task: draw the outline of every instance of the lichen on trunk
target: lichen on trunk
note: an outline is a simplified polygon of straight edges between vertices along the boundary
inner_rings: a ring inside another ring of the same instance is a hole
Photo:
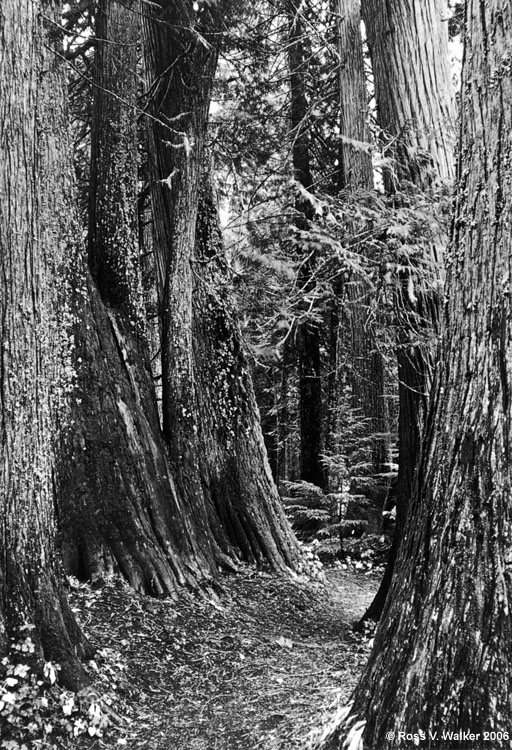
[[[99,1],[96,11],[95,89],[92,116],[90,197],[89,202],[89,265],[93,278],[89,276],[83,256],[78,253],[74,263],[74,365],[76,372],[76,388],[72,398],[73,422],[62,443],[59,477],[59,515],[63,553],[68,571],[83,579],[95,579],[119,570],[137,590],[155,595],[175,595],[181,586],[196,587],[216,573],[212,553],[205,538],[200,540],[178,493],[160,426],[145,333],[137,227],[138,134],[136,124],[138,45],[140,33],[139,2]]]
[[[269,469],[251,383],[241,345],[241,340],[223,276],[219,272],[225,262],[213,205],[203,168],[209,104],[221,35],[237,6],[203,7],[200,14],[189,0],[172,6],[155,2],[145,17],[145,58],[149,93],[148,124],[151,158],[150,171],[158,288],[162,330],[163,429],[178,490],[201,537],[211,544],[218,565],[232,567],[241,559],[264,563],[283,571],[299,565],[298,547],[284,516]]]
[[[249,369],[231,295],[229,278],[213,195],[206,172],[200,196],[194,260],[193,321],[196,408],[199,415],[197,449],[204,495],[210,516],[209,525],[219,547],[227,554],[260,564],[269,563],[276,569],[296,568],[299,560],[297,546],[280,502],[267,458]]]
[[[56,442],[61,424],[70,422],[67,400],[71,387],[71,343],[68,329],[70,314],[67,297],[69,261],[75,243],[70,153],[65,110],[65,75],[55,31],[59,16],[59,3],[29,0],[2,2],[0,56],[0,328],[1,342],[0,365],[0,651],[5,652],[11,638],[16,639],[26,624],[33,626],[31,633],[39,659],[58,661],[61,665],[60,677],[68,686],[77,687],[85,678],[78,659],[90,654],[90,648],[75,622],[60,582],[61,564],[56,550],[55,493]]]

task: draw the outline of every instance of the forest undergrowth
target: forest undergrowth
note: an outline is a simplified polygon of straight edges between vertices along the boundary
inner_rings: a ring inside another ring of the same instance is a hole
[[[328,719],[334,708],[345,703],[369,654],[371,638],[352,632],[351,625],[362,614],[375,593],[381,571],[352,561],[325,570],[325,582],[287,579],[247,567],[237,574],[222,576],[215,593],[201,598],[186,595],[178,601],[157,600],[137,595],[118,577],[92,586],[69,580],[72,608],[96,649],[95,660],[88,665],[93,683],[77,696],[54,685],[44,687],[44,696],[31,707],[32,725],[23,720],[24,730],[0,745],[9,748],[52,748],[94,750],[128,747],[154,750],[290,750],[306,747],[309,733]],[[10,688],[15,695],[20,685]],[[51,667],[46,676],[53,678]]]

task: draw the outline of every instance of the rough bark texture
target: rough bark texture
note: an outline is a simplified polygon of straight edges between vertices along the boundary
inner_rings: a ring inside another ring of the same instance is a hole
[[[95,35],[97,40],[95,48],[93,106],[91,129],[91,159],[89,203],[89,234],[88,239],[89,267],[104,302],[130,318],[134,326],[141,323],[143,317],[140,273],[138,259],[137,175],[138,157],[137,116],[136,112],[138,49],[140,34],[140,3],[136,0],[117,1],[98,0],[95,10]]]
[[[471,750],[509,748],[512,707],[510,602],[511,598],[512,522],[510,439],[512,416],[510,389],[512,374],[512,316],[510,292],[512,115],[508,103],[512,95],[512,10],[508,1],[490,0],[485,4],[470,0],[466,9],[466,48],[463,68],[461,141],[458,192],[447,284],[447,318],[442,347],[442,363],[436,377],[417,483],[417,492],[398,559],[392,594],[378,629],[370,661],[355,693],[352,716],[367,721],[363,737],[365,750],[407,747],[399,732],[426,732],[418,747],[441,749],[454,745],[442,732],[473,732],[455,743]],[[323,747],[341,747],[339,731]]]
[[[149,350],[144,334],[136,214],[138,144],[134,111],[137,94],[136,74],[139,31],[138,2],[99,1],[96,11],[97,56],[95,62],[95,91],[92,124],[89,260],[99,293],[93,280],[86,281],[85,265],[79,259],[76,266],[75,357],[77,383],[73,401],[73,427],[66,437],[60,469],[60,520],[63,551],[68,570],[82,579],[97,578],[117,568],[137,590],[157,595],[172,594],[182,585],[195,586],[214,572],[214,561],[206,538],[198,539],[191,521],[176,492],[166,448],[161,432],[149,362]]]
[[[368,92],[365,73],[361,29],[361,0],[338,0],[337,9],[337,43],[340,60],[339,73],[340,108],[340,133],[341,137],[340,150],[339,185],[340,189],[371,189],[373,185],[373,165],[369,147],[368,110]]]
[[[207,539],[198,534],[176,488],[159,422],[151,375],[144,346],[142,351],[127,320],[104,305],[93,283],[89,281],[81,305],[76,308],[75,354],[78,365],[77,382],[73,400],[73,427],[67,434],[59,467],[60,522],[63,552],[67,570],[82,579],[96,579],[117,569],[137,590],[155,595],[174,594],[181,585],[193,587],[216,572]]]
[[[319,324],[307,317],[299,324],[296,336],[298,363],[299,393],[300,467],[300,478],[323,489],[327,488],[327,472],[320,459],[323,449],[323,427],[322,368]],[[308,64],[307,35],[301,16],[302,10],[299,0],[290,0],[287,8],[289,29],[287,42],[290,79],[290,117],[294,179],[307,191],[313,191],[313,180],[310,163],[310,142],[308,126],[309,109],[306,94],[306,77]],[[316,254],[313,250],[300,266],[299,283],[303,294],[313,293],[315,287],[314,274]],[[306,231],[314,214],[312,202],[299,191],[295,201],[297,213],[296,225],[299,230]]]
[[[450,183],[454,176],[455,115],[447,44],[448,40],[448,24],[441,21],[441,10],[447,13],[443,0],[400,0],[393,2],[378,0],[360,0],[371,56],[379,124],[389,142],[386,155],[396,159],[392,169],[386,171],[386,180],[390,181],[389,190],[406,180],[422,187],[441,181]]]
[[[194,324],[193,333],[196,385],[197,412],[200,416],[198,448],[201,452],[198,457],[203,489],[210,517],[209,525],[220,548],[229,554],[260,563],[268,561],[278,568],[285,564],[295,567],[298,561],[296,546],[274,485],[265,448],[248,365],[242,347],[242,340],[232,302],[216,208],[206,177],[201,194],[197,226],[193,302]]]
[[[153,4],[146,18],[145,56],[149,85],[149,131],[156,262],[162,324],[163,428],[178,489],[186,502],[187,510],[203,537],[211,541],[217,563],[230,566],[235,558],[268,563],[281,570],[298,565],[297,545],[282,512],[266,456],[249,375],[241,347],[239,334],[219,276],[208,277],[216,265],[224,263],[220,242],[205,202],[198,225],[199,194],[207,201],[203,160],[209,102],[221,31],[229,16],[229,7],[203,8],[199,15],[189,1],[173,5]],[[204,271],[206,280],[198,286]]]
[[[55,548],[54,486],[55,478],[55,447],[59,425],[70,419],[65,404],[70,387],[70,361],[69,312],[65,304],[67,267],[73,244],[71,173],[64,105],[65,81],[62,62],[56,54],[55,21],[59,20],[58,3],[29,0],[3,1],[0,18],[0,328],[1,340],[0,369],[0,652],[8,648],[10,638],[20,634],[18,628],[28,622],[36,627],[30,634],[42,657],[62,664],[61,680],[76,687],[83,676],[77,658],[86,655],[87,648],[67,604],[59,579],[60,567]]]
[[[148,110],[153,117],[148,122],[150,164],[151,198],[154,223],[154,248],[162,332],[162,394],[163,430],[179,489],[186,501],[189,513],[195,518],[206,538],[209,534],[196,453],[199,416],[194,410],[195,388],[192,330],[193,253],[194,249],[199,189],[211,88],[217,60],[220,37],[203,36],[207,31],[203,26],[196,28],[199,22],[191,2],[185,0],[171,7],[164,3],[155,4],[146,14],[144,51],[148,90]],[[219,19],[206,12],[205,23],[212,25],[212,31],[218,29]]]
[[[392,158],[394,164],[384,172],[385,187],[390,194],[409,182],[423,190],[452,182],[454,174],[454,102],[449,64],[447,24],[441,21],[441,8],[445,6],[435,0],[401,0],[391,3],[374,0],[362,0],[362,9],[372,61],[379,124],[388,142],[385,155]],[[403,289],[397,296],[397,316],[400,329],[398,354],[399,388],[399,469],[397,487],[397,521],[396,536],[398,545],[403,524],[412,493],[434,364],[434,342],[438,329],[439,307],[438,290],[442,285],[441,273],[425,281],[417,279],[414,268],[403,272]],[[434,275],[441,261],[433,249],[431,261]],[[428,342],[418,346],[417,340]]]

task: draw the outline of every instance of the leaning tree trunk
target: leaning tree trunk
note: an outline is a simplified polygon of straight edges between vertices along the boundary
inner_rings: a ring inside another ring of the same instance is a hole
[[[376,312],[372,303],[373,291],[368,283],[355,278],[345,285],[347,318],[350,331],[348,356],[351,368],[352,406],[357,412],[357,418],[365,421],[361,437],[366,445],[367,467],[364,473],[373,475],[372,481],[364,480],[361,490],[380,505],[385,491],[381,480],[376,477],[389,469],[389,450],[387,405],[384,396],[385,380],[383,359],[377,347],[376,332]],[[368,91],[366,80],[361,31],[361,0],[345,0],[338,4],[337,31],[337,41],[340,60],[339,77],[340,107],[340,150],[339,187],[347,193],[357,191],[372,191],[374,186],[372,158],[369,141],[368,112]]]
[[[321,335],[319,324],[306,313],[303,320],[298,325],[296,335],[297,344],[300,450],[300,479],[318,486],[323,489],[327,488],[327,472],[322,462],[324,427],[323,423],[324,413],[322,391]],[[287,8],[288,22],[288,37],[287,42],[290,83],[290,134],[292,141],[292,160],[295,181],[306,191],[313,191],[313,180],[310,163],[310,140],[308,128],[308,105],[306,93],[306,80],[308,67],[307,34],[301,15],[303,9],[299,0],[289,0]],[[314,277],[316,262],[316,251],[308,252],[308,257],[300,263],[299,286],[303,295],[314,295],[316,283]],[[306,232],[315,213],[311,201],[298,190],[295,202],[297,230]]]
[[[63,65],[55,45],[55,27],[60,18],[58,4],[28,0],[4,0],[1,11],[0,70],[0,327],[1,339],[0,382],[0,651],[6,653],[10,638],[18,637],[20,627],[30,623],[35,629],[29,632],[41,658],[61,663],[61,680],[75,687],[83,677],[77,657],[83,657],[88,649],[68,606],[59,580],[60,568],[56,554],[54,505],[55,445],[60,425],[70,422],[66,403],[71,384],[71,342],[67,302],[69,265],[78,228],[72,222],[71,164],[64,106],[65,84]]]
[[[89,233],[89,264],[94,280],[87,280],[83,262],[76,265],[75,358],[77,382],[73,408],[73,427],[67,435],[60,464],[60,521],[63,552],[68,570],[83,579],[100,577],[112,570],[119,570],[136,589],[153,594],[174,594],[181,585],[192,587],[215,572],[208,537],[197,532],[176,491],[165,444],[160,427],[150,367],[148,346],[144,333],[144,316],[138,255],[137,196],[138,141],[135,108],[137,100],[137,47],[139,39],[139,2],[99,1],[96,8],[96,31],[95,86],[92,116]]]
[[[197,459],[212,530],[218,546],[225,551],[232,550],[247,560],[263,563],[268,560],[276,567],[282,567],[282,561],[295,566],[297,559],[295,545],[273,481],[261,431],[249,366],[244,355],[240,330],[236,322],[236,311],[233,306],[216,206],[205,174],[200,195],[194,263],[195,267],[193,294],[193,332],[196,410],[201,415]]]
[[[466,47],[463,68],[460,164],[452,247],[448,263],[447,318],[442,345],[442,358],[435,384],[417,480],[417,491],[400,552],[391,595],[379,627],[370,660],[355,693],[350,723],[365,721],[363,738],[365,750],[397,748],[410,744],[399,733],[426,733],[417,746],[434,749],[458,745],[471,750],[509,748],[512,710],[512,632],[509,607],[512,596],[512,527],[510,429],[512,422],[512,310],[510,291],[512,164],[504,157],[512,151],[512,74],[508,61],[512,53],[512,10],[508,1],[490,0],[485,5],[469,0],[466,7]],[[322,747],[339,749],[342,737],[339,729]],[[461,733],[450,741],[445,732]]]
[[[172,6],[155,2],[146,14],[145,55],[149,86],[149,147],[157,274],[162,334],[163,428],[177,485],[185,501],[189,515],[206,538],[210,538],[218,564],[230,566],[238,559],[268,563],[281,570],[298,565],[297,545],[282,511],[264,449],[259,418],[234,316],[219,275],[209,276],[209,268],[225,263],[218,235],[211,229],[212,217],[204,218],[205,205],[198,223],[199,195],[204,189],[203,158],[211,89],[216,66],[220,33],[226,22],[222,7],[202,8],[198,14],[189,0]]]
[[[385,155],[393,159],[393,167],[385,170],[384,179],[387,192],[392,193],[409,182],[422,191],[451,184],[454,174],[454,130],[455,116],[451,74],[449,65],[447,24],[442,21],[439,0],[402,0],[386,4],[379,0],[361,0],[372,63],[379,124],[388,142]],[[401,331],[398,344],[399,404],[399,468],[397,486],[397,517],[395,545],[399,545],[408,505],[412,495],[429,390],[433,372],[436,337],[439,331],[439,290],[442,284],[439,258],[434,247],[429,263],[432,270],[432,278],[421,279],[412,267],[402,273],[402,289],[396,295],[398,324]],[[372,616],[376,618],[380,615],[386,591],[379,590],[378,606],[372,607]],[[384,581],[390,581],[392,572],[388,570]],[[395,556],[393,551],[388,565],[392,567]]]

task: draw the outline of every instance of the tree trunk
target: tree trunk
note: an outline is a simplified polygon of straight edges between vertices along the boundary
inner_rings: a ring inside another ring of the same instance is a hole
[[[149,131],[157,277],[162,320],[163,428],[178,489],[185,501],[188,513],[204,537],[211,541],[218,564],[230,566],[238,559],[268,563],[283,571],[298,564],[297,545],[285,519],[270,472],[248,370],[224,279],[217,271],[225,262],[218,231],[214,225],[212,200],[204,183],[203,160],[211,87],[216,66],[220,33],[226,23],[224,8],[205,9],[198,15],[189,1],[171,6],[155,3],[147,14],[145,55],[149,86]],[[203,196],[198,220],[199,194]]]
[[[299,323],[296,335],[298,363],[299,393],[300,467],[300,479],[327,490],[327,472],[321,458],[323,450],[323,428],[322,367],[319,323],[308,318],[306,313],[305,319]],[[308,191],[313,191],[313,178],[311,173],[308,122],[308,104],[306,95],[307,51],[307,36],[301,16],[302,10],[299,0],[288,0],[288,60],[290,76],[290,111],[293,167],[295,181]],[[304,296],[315,292],[314,272],[316,261],[316,254],[313,250],[300,266],[299,285]],[[296,225],[299,230],[306,232],[315,213],[311,201],[298,191],[295,203],[297,214]]]
[[[196,410],[200,416],[197,460],[210,520],[209,524],[220,550],[261,564],[268,561],[276,568],[282,568],[283,562],[295,568],[298,560],[296,546],[274,485],[262,436],[249,368],[242,347],[242,340],[232,302],[216,208],[206,174],[201,191],[197,226],[193,299],[193,328]]]
[[[378,0],[360,0],[371,56],[379,125],[382,129],[386,155],[394,159],[394,165],[384,173],[390,193],[405,180],[423,188],[441,182],[451,184],[454,174],[455,113],[448,50],[448,23],[441,21],[441,10],[446,8],[444,0],[400,0],[393,2]]]
[[[384,364],[376,342],[376,314],[372,306],[372,290],[369,284],[354,278],[345,287],[347,321],[350,332],[348,357],[351,368],[352,407],[356,410],[356,418],[365,422],[360,434],[367,465],[363,473],[374,477],[369,483],[365,478],[361,486],[356,486],[356,493],[367,494],[376,505],[381,507],[385,491],[384,482],[377,475],[389,470],[390,453],[389,449],[387,404],[384,397]],[[361,0],[351,0],[338,3],[337,39],[340,62],[339,82],[340,98],[340,157],[339,188],[346,191],[372,191],[374,185],[372,160],[369,142],[368,111],[368,91],[366,80],[361,31]]]
[[[323,410],[320,341],[320,335],[317,323],[305,321],[299,325],[297,332],[297,345],[299,377],[299,414],[300,436],[300,479],[315,485],[323,489],[327,489],[327,472],[322,462],[323,442]],[[310,265],[306,272],[313,270]]]
[[[137,99],[137,44],[139,37],[139,2],[99,1],[96,11],[96,35],[95,86],[92,120],[89,256],[91,270],[100,292],[90,279],[84,287],[86,272],[82,262],[76,267],[75,360],[78,375],[72,429],[68,433],[60,468],[60,521],[63,551],[68,570],[82,579],[97,578],[117,568],[137,590],[155,595],[174,594],[181,585],[193,587],[216,571],[207,537],[199,537],[176,491],[165,444],[161,434],[144,329],[141,277],[138,258],[137,197],[138,138],[134,110]]]
[[[69,309],[66,304],[70,267],[75,251],[77,226],[72,221],[71,163],[64,105],[65,79],[55,29],[60,18],[58,3],[29,0],[4,0],[1,11],[0,76],[0,329],[2,345],[0,361],[0,652],[7,652],[10,637],[17,638],[23,625],[30,623],[36,628],[30,632],[39,657],[61,663],[61,680],[74,688],[84,679],[78,660],[89,651],[70,611],[59,580],[60,566],[55,543],[54,491],[57,435],[62,424],[70,424],[66,403],[71,384],[71,338],[69,334]]]
[[[277,386],[276,381],[280,373],[275,364],[269,366],[257,363],[252,365],[251,374],[254,390],[257,395],[257,403],[260,414],[260,422],[269,463],[274,480],[277,484],[279,478],[278,469],[279,465],[278,460],[279,456],[277,411],[275,407],[277,399]]]
[[[349,725],[359,719],[366,722],[362,739],[367,750],[403,747],[407,742],[399,732],[425,732],[419,747],[442,749],[457,743],[471,750],[509,748],[512,709],[510,600],[512,596],[510,570],[512,513],[510,448],[512,356],[512,315],[510,293],[510,259],[512,248],[510,228],[512,168],[504,156],[512,150],[512,114],[508,103],[512,94],[511,66],[502,64],[511,55],[512,11],[508,3],[492,0],[484,5],[471,0],[466,5],[466,24],[459,175],[453,237],[448,267],[447,316],[442,345],[442,357],[434,388],[417,478],[417,491],[410,512],[391,593],[376,637],[369,663],[356,690]],[[338,729],[322,747],[341,747],[342,731]],[[442,732],[474,733],[463,738],[443,738]]]
[[[340,112],[339,189],[358,189],[371,190],[373,186],[373,167],[369,144],[368,114],[368,91],[365,72],[361,31],[361,0],[337,0],[337,44],[340,61],[339,72]]]
[[[379,0],[361,0],[372,62],[379,125],[389,142],[385,147],[386,156],[392,158],[392,167],[385,170],[384,181],[387,192],[392,193],[408,182],[423,190],[452,182],[454,174],[454,130],[455,114],[449,65],[447,24],[442,23],[438,0],[402,0],[386,4]],[[425,282],[418,279],[413,268],[403,272],[403,288],[397,296],[398,324],[400,328],[398,345],[399,399],[399,469],[397,487],[397,512],[396,543],[400,543],[403,524],[412,493],[434,364],[435,342],[438,333],[439,301],[437,290],[442,286],[441,272],[436,272],[441,260],[433,247],[432,262],[433,276]],[[418,346],[417,340],[428,342]],[[427,286],[431,292],[420,291]],[[393,564],[393,554],[388,565]]]
[[[292,425],[293,419],[291,406],[296,404],[290,393],[290,375],[295,369],[293,348],[288,338],[282,348],[282,360],[279,381],[277,385],[277,402],[276,406],[277,416],[278,447],[277,474],[279,480],[289,481],[298,478],[294,472],[293,457],[295,453],[292,443],[293,435]]]
[[[360,437],[367,445],[366,451],[368,462],[367,473],[374,475],[389,471],[390,451],[388,432],[389,428],[387,404],[384,396],[385,384],[384,362],[381,354],[377,347],[376,335],[377,319],[376,312],[372,305],[372,290],[368,285],[358,281],[348,284],[346,304],[351,335],[350,344],[351,385],[352,391],[352,405],[365,425]],[[377,475],[374,482],[379,483]]]
[[[143,311],[138,249],[137,182],[138,178],[137,85],[138,45],[140,37],[140,0],[111,1],[97,0],[95,11],[95,29],[96,43],[93,73],[94,81],[91,132],[91,163],[89,187],[89,225],[88,242],[89,268],[103,300],[108,306],[122,313],[131,321],[134,331],[143,327]]]

